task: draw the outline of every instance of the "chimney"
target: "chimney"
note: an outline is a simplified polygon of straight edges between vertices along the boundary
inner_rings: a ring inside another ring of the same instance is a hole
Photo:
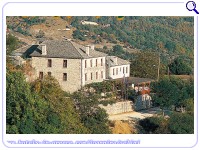
[[[113,60],[116,65],[117,63],[117,57],[114,57],[114,60]]]
[[[89,52],[90,46],[88,44],[86,47],[85,53],[89,56]]]
[[[95,46],[93,45],[91,45],[91,50],[94,50]]]
[[[42,51],[42,55],[47,55],[46,46],[45,44],[41,44]]]

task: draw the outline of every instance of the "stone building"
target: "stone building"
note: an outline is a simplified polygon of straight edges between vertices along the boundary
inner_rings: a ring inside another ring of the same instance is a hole
[[[29,46],[29,47],[24,53],[25,57],[30,57],[32,66],[35,70],[35,78],[39,78],[42,79],[45,75],[49,75],[55,77],[61,85],[62,89],[68,92],[72,92],[76,91],[85,85],[95,82],[101,82],[107,78],[123,78],[123,69],[121,69],[121,74],[119,68],[119,75],[115,76],[107,76],[106,70],[111,70],[116,67],[125,67],[124,73],[127,78],[129,76],[130,64],[126,61],[118,58],[118,64],[114,66],[112,62],[110,66],[106,65],[111,61],[107,59],[107,57],[110,59],[107,54],[94,50],[94,46],[92,45],[83,46],[78,44],[71,41],[63,40],[48,40],[41,43],[41,44]],[[112,66],[112,69],[108,68]],[[127,66],[128,74],[126,68]]]

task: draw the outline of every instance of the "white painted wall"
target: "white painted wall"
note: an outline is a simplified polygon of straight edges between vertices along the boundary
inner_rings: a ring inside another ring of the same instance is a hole
[[[95,58],[83,59],[82,62],[82,84],[83,86],[87,84],[89,84],[95,82],[102,82],[105,78],[106,80],[106,70],[105,57],[97,57],[99,58]],[[103,64],[101,67],[101,58],[103,60]],[[87,82],[85,79],[85,74],[87,74]],[[87,65],[86,69],[85,67],[85,60],[87,64]],[[98,76],[97,80],[96,78],[96,71],[98,75]],[[103,77],[101,77],[101,72],[103,72]],[[92,67],[90,61],[92,60]],[[91,80],[91,74],[92,72],[92,76],[93,76]],[[97,67],[96,64],[96,59],[97,61]]]
[[[112,79],[123,78],[125,74],[125,77],[129,77],[130,75],[130,64],[126,65],[116,66],[108,68],[109,73],[108,71],[108,77]],[[124,67],[124,71],[123,73],[123,69]],[[127,71],[126,73],[126,69],[127,67]],[[118,72],[117,74],[117,70],[118,68]],[[114,75],[113,73],[114,70]]]

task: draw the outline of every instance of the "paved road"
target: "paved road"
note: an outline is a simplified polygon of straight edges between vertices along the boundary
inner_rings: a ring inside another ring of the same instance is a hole
[[[143,119],[147,117],[152,117],[150,116],[156,115],[161,113],[161,110],[158,108],[152,108],[152,109],[140,111],[141,112],[134,112],[136,111],[132,112],[129,112],[115,115],[111,115],[109,116],[109,120],[136,120]]]
[[[109,116],[109,120],[133,120],[144,119],[144,118],[153,116],[153,114],[148,113],[134,112],[129,112],[127,113],[119,114],[115,115],[111,115]]]

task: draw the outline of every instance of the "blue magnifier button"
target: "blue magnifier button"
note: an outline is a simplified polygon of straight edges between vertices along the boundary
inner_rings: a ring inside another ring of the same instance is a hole
[[[199,14],[199,13],[196,9],[196,3],[193,1],[189,1],[186,3],[186,7],[189,11],[193,11],[197,14]]]

